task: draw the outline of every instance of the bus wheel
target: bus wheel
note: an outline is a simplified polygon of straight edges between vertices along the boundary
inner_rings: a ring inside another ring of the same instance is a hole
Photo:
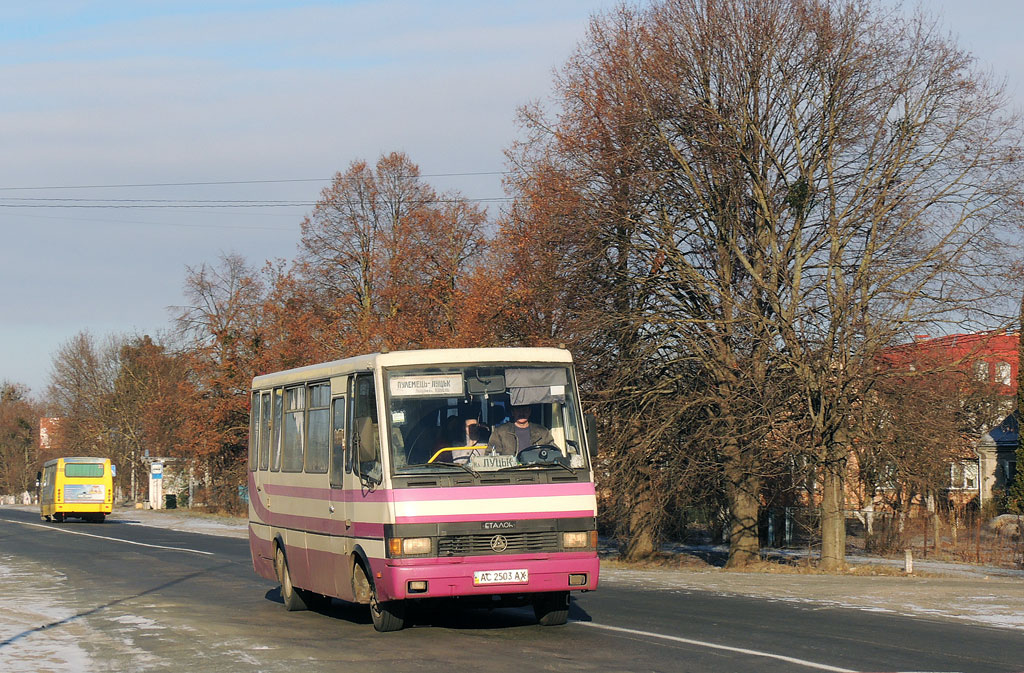
[[[534,612],[539,624],[547,626],[562,625],[566,623],[569,609],[569,591],[539,594],[533,601]]]
[[[58,523],[63,523],[65,520],[65,515],[62,513],[55,513],[53,516],[53,520]]]
[[[284,553],[279,546],[276,551],[275,562],[276,573],[281,584],[281,595],[286,611],[292,611],[305,610],[307,606],[300,595],[298,591],[292,584]]]
[[[387,632],[400,630],[404,627],[406,606],[404,601],[397,601],[379,602],[377,598],[375,589],[371,595],[370,610],[375,630],[379,632]]]
[[[404,626],[406,605],[404,601],[392,601],[382,602],[378,600],[377,593],[374,585],[367,576],[363,566],[357,564],[355,570],[355,583],[357,587],[368,587],[370,595],[369,600],[370,613],[375,630],[379,632],[388,632],[401,630]]]

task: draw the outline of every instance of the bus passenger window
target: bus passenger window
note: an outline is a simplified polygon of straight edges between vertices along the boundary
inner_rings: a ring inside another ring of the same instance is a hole
[[[258,463],[258,441],[260,426],[260,416],[259,393],[254,391],[251,397],[250,420],[248,451],[248,466],[250,471],[256,470]]]
[[[271,432],[271,442],[272,452],[271,471],[279,471],[281,466],[281,428],[283,420],[283,389],[278,388],[274,390],[273,413],[273,424]]]
[[[308,473],[327,473],[330,450],[329,421],[330,384],[317,384],[307,387],[309,412],[305,470]]]
[[[269,465],[270,441],[270,425],[271,409],[270,396],[269,392],[263,392],[261,396],[261,425],[259,433],[259,469],[264,471],[268,469]]]
[[[330,482],[332,487],[341,488],[343,483],[343,472],[351,473],[352,469],[351,463],[345,460],[345,397],[332,399],[331,451],[331,457]]]
[[[305,402],[305,387],[300,387],[285,389],[285,407],[283,432],[282,471],[295,472],[302,472],[303,464],[305,420],[304,416]]]

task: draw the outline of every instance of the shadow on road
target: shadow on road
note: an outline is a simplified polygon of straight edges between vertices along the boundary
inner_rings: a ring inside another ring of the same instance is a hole
[[[68,617],[45,624],[23,631],[4,640],[0,641],[0,650],[28,636],[72,623],[100,612],[114,606],[151,594],[156,593],[173,586],[226,568],[233,567],[233,563],[223,564],[223,565],[199,571],[177,578],[141,592],[119,598]]]
[[[419,601],[413,601],[407,606],[406,627],[429,627],[459,630],[475,630],[504,629],[518,627],[537,626],[537,621],[531,606],[483,608],[478,604],[468,605],[459,599],[438,598]],[[368,606],[346,602],[339,599],[332,599],[329,605],[321,609],[310,610],[326,616],[360,625],[372,624]],[[578,603],[574,598],[570,598],[569,621],[591,622],[592,618]],[[266,592],[265,599],[284,606],[279,586]]]

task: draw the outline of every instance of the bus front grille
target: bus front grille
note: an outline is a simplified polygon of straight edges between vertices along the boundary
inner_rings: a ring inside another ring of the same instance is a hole
[[[466,556],[550,552],[559,552],[559,533],[555,531],[532,532],[446,536],[438,538],[438,556]]]

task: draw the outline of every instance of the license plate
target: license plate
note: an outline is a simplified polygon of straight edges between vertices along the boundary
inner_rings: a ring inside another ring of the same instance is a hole
[[[475,585],[506,584],[523,584],[528,583],[528,569],[514,569],[512,570],[478,571],[474,572],[473,580]]]

